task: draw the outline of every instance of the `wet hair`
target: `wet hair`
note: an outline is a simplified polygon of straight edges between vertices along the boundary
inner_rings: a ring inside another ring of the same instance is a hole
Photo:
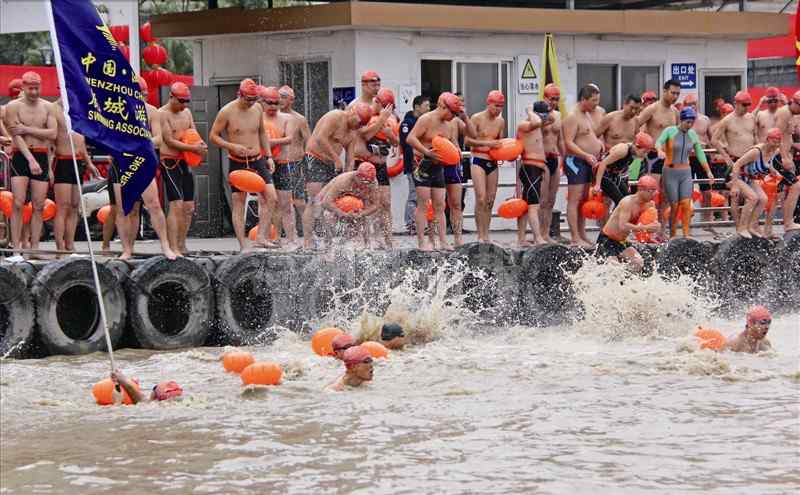
[[[633,94],[628,94],[625,100],[625,103],[631,102],[633,103],[640,104],[642,103],[642,99],[638,96]]]
[[[680,88],[681,86],[680,82],[677,81],[673,79],[669,79],[664,83],[663,88],[664,90],[668,90],[669,88],[674,86]]]
[[[427,96],[423,95],[419,95],[414,98],[412,103],[414,108],[425,103],[426,102],[430,102],[430,98]]]
[[[401,326],[395,323],[391,323],[382,325],[381,336],[381,340],[385,341],[389,341],[395,338],[405,336],[404,332]]]
[[[463,93],[461,92],[456,92],[452,94],[456,95],[455,96],[459,97],[463,97]]]
[[[590,83],[584,86],[579,90],[578,97],[579,100],[587,100],[591,98],[595,95],[601,93],[596,85]]]

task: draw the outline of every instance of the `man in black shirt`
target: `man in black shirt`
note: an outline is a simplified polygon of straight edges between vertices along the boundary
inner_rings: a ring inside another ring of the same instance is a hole
[[[416,193],[413,178],[413,172],[415,167],[413,149],[407,144],[406,139],[419,117],[430,110],[430,100],[428,96],[418,95],[413,100],[413,110],[407,112],[400,126],[400,143],[403,154],[404,168],[404,173],[407,178],[409,186],[409,191],[404,216],[407,233],[410,235],[415,235],[415,225]]]

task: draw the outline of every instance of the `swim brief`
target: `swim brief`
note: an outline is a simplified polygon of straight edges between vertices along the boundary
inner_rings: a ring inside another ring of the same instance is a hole
[[[619,258],[622,253],[631,245],[627,240],[623,241],[619,241],[612,239],[602,232],[601,232],[597,238],[596,247],[596,255],[604,257],[615,257]]]
[[[560,155],[556,153],[546,153],[546,164],[552,178],[556,174],[558,169],[559,163]]]
[[[477,157],[472,157],[471,164],[472,166],[476,166],[483,170],[486,175],[488,175],[498,170],[498,165],[497,161],[488,160],[483,158]]]

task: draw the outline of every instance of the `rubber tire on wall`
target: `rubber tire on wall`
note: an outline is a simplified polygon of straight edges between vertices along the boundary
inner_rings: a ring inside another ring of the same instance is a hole
[[[687,275],[695,279],[707,279],[708,268],[712,253],[711,247],[694,239],[682,238],[677,238],[669,241],[658,253],[656,262],[658,272],[667,277],[677,277],[681,275]]]
[[[494,324],[519,323],[519,267],[515,265],[513,253],[495,244],[489,243],[471,242],[458,247],[453,256],[465,260],[470,269],[463,275],[460,289],[465,295],[464,303],[484,321]]]
[[[0,266],[0,305],[6,318],[5,325],[4,331],[0,338],[0,359],[13,348],[10,357],[22,357],[22,348],[33,341],[34,333],[35,314],[33,302],[24,279],[18,274],[4,266]]]
[[[274,338],[274,332],[263,332],[271,327],[278,326],[294,328],[297,324],[293,289],[295,274],[293,257],[284,255],[253,252],[230,257],[218,267],[215,276],[217,281],[216,292],[216,306],[220,338],[223,342],[238,345],[266,342]],[[246,301],[235,301],[238,292],[245,288],[245,284],[254,284],[253,290],[270,295],[270,315],[259,317],[259,327],[248,321],[238,321],[235,305]]]
[[[717,293],[723,303],[738,305],[742,303],[750,303],[763,302],[775,274],[771,272],[770,267],[776,263],[773,254],[773,245],[769,240],[761,238],[754,238],[750,239],[739,236],[735,236],[721,243],[712,261],[712,265]]]
[[[148,259],[134,270],[124,284],[128,303],[129,324],[142,348],[165,350],[200,346],[204,344],[212,326],[214,315],[214,293],[209,274],[202,268],[186,258],[179,258],[173,261],[160,256]],[[179,284],[188,295],[187,308],[181,308],[187,316],[184,326],[173,334],[162,332],[151,318],[149,307],[154,298],[153,291],[165,283]]]
[[[520,303],[523,316],[528,324],[539,326],[552,326],[579,319],[583,313],[582,306],[576,295],[574,287],[567,274],[577,272],[587,255],[580,250],[571,248],[558,244],[539,245],[525,252],[522,259],[519,284],[521,292]]]
[[[76,340],[66,335],[62,329],[56,315],[57,302],[68,289],[78,286],[84,286],[95,294],[91,263],[88,259],[71,258],[50,263],[33,279],[31,290],[36,309],[36,320],[42,341],[51,354],[60,354],[75,355],[107,350],[105,336],[101,318],[97,317],[94,327],[86,340]],[[102,265],[97,265],[97,269],[105,306],[108,328],[112,346],[116,345],[124,332],[126,309],[124,290],[113,273]],[[74,310],[80,311],[81,307]]]
[[[786,310],[795,314],[800,306],[800,230],[790,231],[790,232],[784,236],[785,244],[779,256],[779,260],[776,264],[773,269],[777,271],[780,278],[777,299],[779,304]]]

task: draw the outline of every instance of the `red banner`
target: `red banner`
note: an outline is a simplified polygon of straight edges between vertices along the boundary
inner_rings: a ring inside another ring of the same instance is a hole
[[[795,37],[794,41],[795,43],[795,49],[797,58],[796,61],[796,68],[798,79],[800,81],[800,2],[798,2],[797,12],[795,16],[795,27],[794,31]]]

